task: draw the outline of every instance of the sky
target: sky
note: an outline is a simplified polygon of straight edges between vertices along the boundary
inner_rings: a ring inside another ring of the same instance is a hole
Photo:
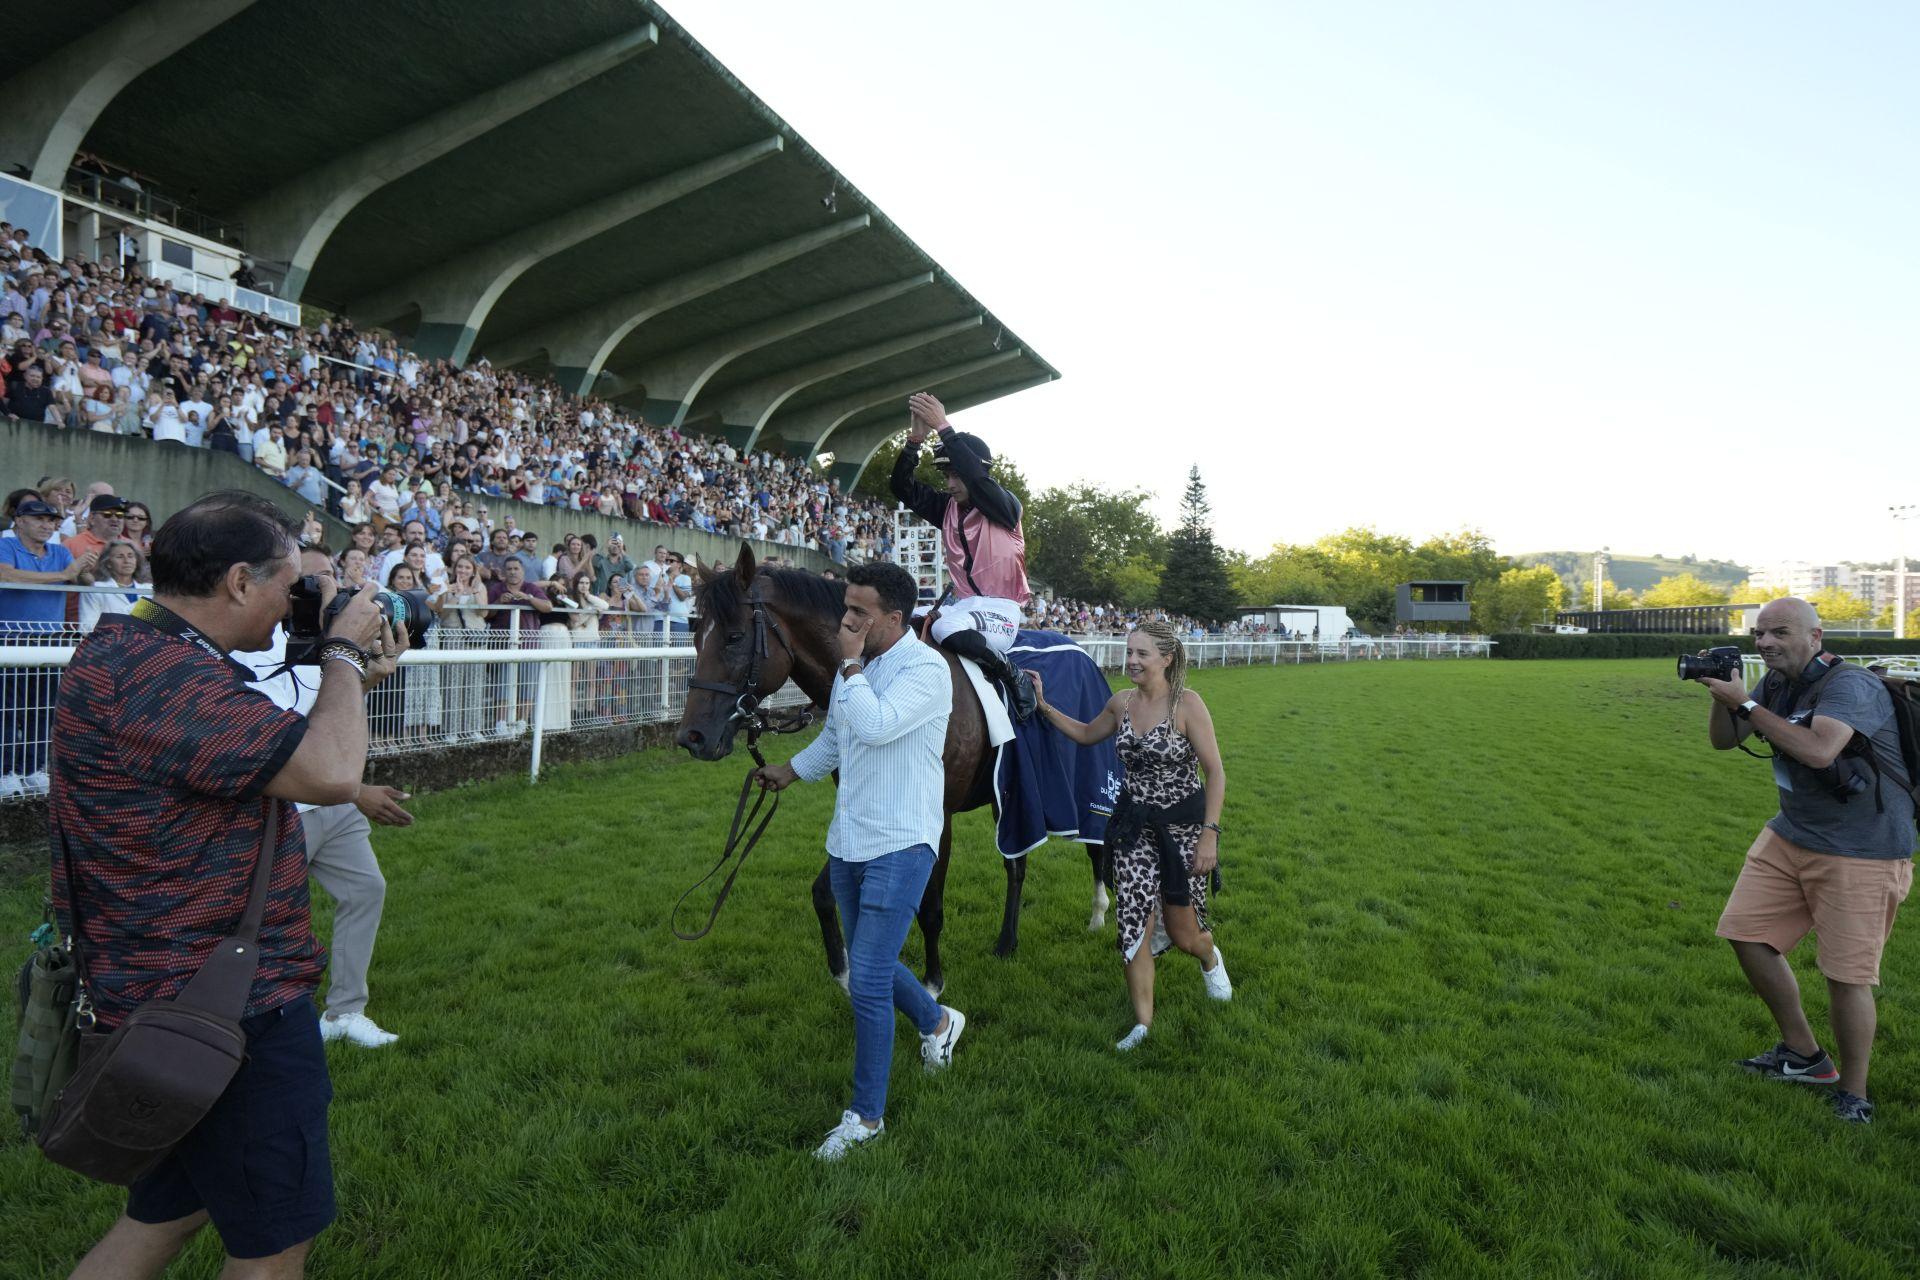
[[[1078,482],[1151,490],[1171,523],[1190,464],[1202,468],[1220,542],[1255,554],[1359,524],[1413,537],[1477,527],[1503,552],[1595,548],[1742,561],[1920,558],[1920,519],[1896,524],[1887,508],[1920,501],[1920,437],[1914,406],[1920,259],[1920,7],[1896,3],[1520,2],[1133,3],[670,0],[669,12],[1063,378],[956,416],[1043,487]]]

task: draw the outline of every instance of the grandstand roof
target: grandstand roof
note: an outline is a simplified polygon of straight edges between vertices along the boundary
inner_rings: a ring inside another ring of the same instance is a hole
[[[50,50],[42,66],[69,75],[17,79],[24,93],[68,94],[67,113],[92,112],[77,147],[138,172],[160,187],[244,224],[243,242],[284,294],[397,329],[425,353],[553,369],[570,388],[644,404],[651,418],[726,429],[735,439],[781,437],[794,447],[864,456],[904,419],[901,387],[933,390],[952,405],[976,404],[1059,376],[1014,331],[959,284],[657,5],[637,0],[579,0],[531,9],[505,0],[204,0],[191,6],[73,0],[24,13],[14,47]],[[109,55],[128,65],[125,84],[100,107],[73,92],[71,67],[109,64]],[[167,40],[145,28],[171,14]]]

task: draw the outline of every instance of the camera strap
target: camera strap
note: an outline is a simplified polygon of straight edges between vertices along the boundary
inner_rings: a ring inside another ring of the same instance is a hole
[[[156,631],[196,645],[228,666],[243,683],[249,683],[258,678],[253,671],[215,644],[177,614],[149,598],[143,598],[134,604],[128,616]]]

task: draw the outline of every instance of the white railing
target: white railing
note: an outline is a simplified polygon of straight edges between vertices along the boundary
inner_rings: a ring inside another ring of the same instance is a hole
[[[297,328],[301,322],[300,306],[255,289],[241,287],[231,280],[205,274],[161,260],[146,263],[145,268],[151,275],[188,292],[230,303],[239,308]]]
[[[1490,657],[1494,642],[1485,636],[1436,636],[1361,638],[1313,641],[1264,637],[1215,637],[1183,641],[1191,667],[1298,664],[1328,662]],[[1124,666],[1125,636],[1072,636],[1104,670],[1118,670]]]
[[[1857,665],[1881,667],[1889,675],[1907,679],[1920,679],[1920,655],[1903,654],[1899,655],[1843,655],[1846,661]],[[1767,673],[1764,660],[1754,654],[1742,654],[1743,682],[1751,691]]]

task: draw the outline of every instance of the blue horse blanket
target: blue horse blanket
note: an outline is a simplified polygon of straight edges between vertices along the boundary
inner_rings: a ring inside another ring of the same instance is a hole
[[[1016,723],[1016,739],[998,748],[995,772],[996,845],[1004,857],[1019,857],[1044,843],[1049,836],[1067,837],[1084,843],[1104,842],[1106,825],[1121,792],[1121,768],[1113,740],[1083,748],[1058,732],[1039,714],[1025,724]],[[1039,672],[1049,702],[1081,722],[1095,719],[1112,695],[1104,675],[1091,657],[1063,634],[1021,630],[1007,657],[1015,666]]]

